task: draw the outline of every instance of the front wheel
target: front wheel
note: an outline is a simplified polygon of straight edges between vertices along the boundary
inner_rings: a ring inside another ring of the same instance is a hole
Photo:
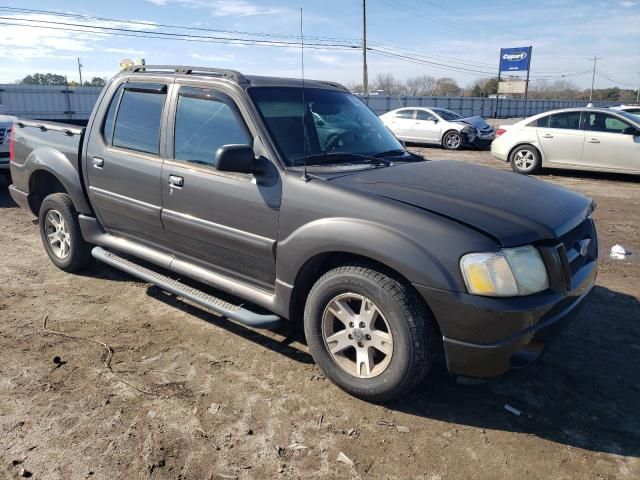
[[[463,143],[462,136],[461,132],[454,131],[450,131],[445,134],[442,144],[445,149],[453,150],[457,150],[461,148]]]
[[[39,223],[41,238],[47,253],[53,263],[59,268],[68,272],[77,272],[85,269],[92,263],[91,248],[82,236],[78,220],[78,215],[68,194],[60,193],[49,194],[43,201],[39,213]]]
[[[435,340],[433,317],[411,286],[382,272],[358,264],[333,269],[321,277],[312,288],[306,302],[304,318],[305,334],[311,354],[316,362],[329,378],[341,388],[353,395],[369,401],[380,402],[390,400],[412,389],[424,378],[432,363]]]

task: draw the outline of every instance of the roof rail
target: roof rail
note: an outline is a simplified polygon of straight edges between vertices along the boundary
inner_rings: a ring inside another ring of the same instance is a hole
[[[188,75],[206,75],[224,78],[240,84],[246,84],[250,83],[248,79],[238,71],[227,69],[190,66],[168,65],[135,65],[122,70],[134,73],[171,71],[177,74]]]

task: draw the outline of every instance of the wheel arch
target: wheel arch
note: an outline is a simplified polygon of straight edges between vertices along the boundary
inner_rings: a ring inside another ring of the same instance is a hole
[[[433,315],[438,333],[441,338],[440,328],[438,321],[427,302],[414,287],[407,277],[397,270],[369,256],[346,251],[331,251],[317,254],[307,260],[297,272],[289,302],[289,319],[293,321],[302,321],[303,313],[306,299],[315,282],[327,272],[337,267],[348,265],[363,265],[381,272],[399,281],[412,289],[428,311]]]
[[[76,167],[66,155],[50,147],[40,147],[31,152],[27,158],[24,167],[29,172],[28,181],[29,204],[33,213],[37,216],[43,199],[51,193],[65,193],[70,196],[75,209],[80,213],[91,213],[91,209],[85,196],[79,172]]]

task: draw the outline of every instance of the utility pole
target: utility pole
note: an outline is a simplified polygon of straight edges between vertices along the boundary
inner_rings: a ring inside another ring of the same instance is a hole
[[[82,65],[79,57],[77,57],[78,68],[79,74],[80,86],[84,85],[83,84],[82,79]]]
[[[601,59],[601,57],[598,57],[594,56],[592,60],[593,60],[593,68],[592,79],[589,102],[592,103],[593,99],[594,81],[595,81],[596,67],[597,60]]]
[[[363,38],[362,42],[363,58],[363,93],[366,97],[368,94],[368,82],[367,59],[367,53],[366,30],[366,0],[362,0],[362,26]]]
[[[639,84],[637,92],[636,101],[636,103],[640,103],[640,84]],[[638,75],[640,75],[640,72],[638,72]]]

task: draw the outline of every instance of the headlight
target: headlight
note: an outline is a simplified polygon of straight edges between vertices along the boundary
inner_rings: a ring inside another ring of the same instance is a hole
[[[533,245],[514,248],[504,249],[496,253],[472,253],[463,256],[460,261],[460,267],[469,293],[488,296],[519,296],[533,294],[548,289],[548,278],[545,265],[537,249]]]
[[[461,131],[464,133],[475,133],[476,131],[476,129],[470,126],[464,126]]]

